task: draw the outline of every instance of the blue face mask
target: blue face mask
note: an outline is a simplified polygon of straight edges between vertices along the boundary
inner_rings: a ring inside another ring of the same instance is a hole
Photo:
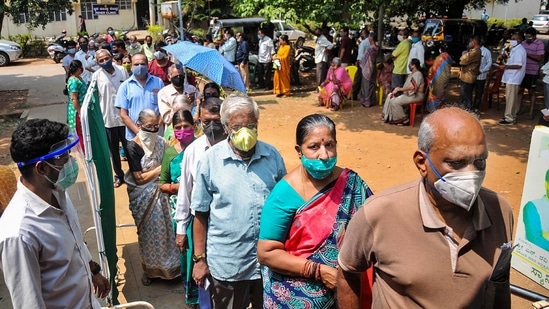
[[[112,59],[109,60],[99,65],[104,69],[107,70],[109,70],[113,68]]]
[[[310,175],[315,179],[324,179],[329,176],[332,172],[336,165],[337,160],[337,156],[332,157],[325,161],[320,159],[309,159],[302,155],[301,160],[303,166]]]
[[[69,48],[71,49],[67,49],[67,53],[70,54],[75,54],[76,53],[76,49],[74,48]]]
[[[261,42],[262,38],[261,35],[257,34],[259,35],[257,35],[259,41],[260,40]]]
[[[416,43],[420,41],[420,38],[418,37],[413,37],[412,40],[413,43]]]
[[[145,65],[135,65],[137,66],[132,66],[132,74],[137,77],[142,77],[146,75],[148,70],[147,66]]]

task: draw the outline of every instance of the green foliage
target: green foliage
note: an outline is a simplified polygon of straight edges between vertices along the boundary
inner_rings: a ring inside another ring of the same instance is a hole
[[[88,36],[88,32],[84,31],[85,32],[79,32],[77,33],[78,37],[81,37]]]
[[[3,16],[11,16],[15,23],[22,23],[26,21],[20,19],[21,14],[26,14],[27,19],[25,24],[29,30],[39,27],[45,28],[46,25],[51,22],[51,16],[55,13],[62,11],[67,11],[70,16],[74,11],[72,0],[51,0],[47,1],[41,0],[12,0],[9,4],[4,0],[0,0],[0,22],[3,18]],[[0,33],[1,31],[1,25],[0,23]]]
[[[496,18],[490,17],[487,21],[488,28],[491,28],[493,25],[498,28],[504,27],[505,20],[504,22],[504,20],[500,18]]]
[[[503,23],[506,28],[512,28],[517,26],[521,24],[522,23],[522,19],[520,18],[515,18],[511,19],[509,19]]]
[[[162,34],[163,29],[164,31],[164,27],[159,25],[151,25],[147,26],[147,28],[149,35],[151,35],[153,43],[163,39]]]
[[[23,52],[23,56],[26,57],[32,56],[31,57],[43,56],[47,55],[45,42],[44,39],[39,39],[41,38],[34,37],[30,34],[20,34],[15,36],[11,35],[8,35],[8,40],[18,43],[21,47]]]

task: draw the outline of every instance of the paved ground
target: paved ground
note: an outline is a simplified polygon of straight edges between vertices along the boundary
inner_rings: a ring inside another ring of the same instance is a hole
[[[379,121],[381,108],[377,106],[367,109],[360,107],[355,101],[355,106],[330,115],[338,125],[338,161],[343,166],[351,167],[361,175],[376,192],[418,176],[410,160],[416,145],[417,128],[390,126]],[[503,128],[496,123],[502,112],[493,108],[481,117],[488,136],[490,156],[486,186],[506,196],[513,206],[516,214],[520,202],[532,126],[537,123],[522,116],[517,127]],[[63,86],[63,72],[61,66],[48,61],[31,64],[26,62],[0,69],[0,90],[30,89],[27,104],[30,108],[28,118],[40,117],[65,122],[65,104],[54,104],[65,100],[61,93]],[[120,299],[122,303],[139,300],[149,301],[157,308],[185,308],[183,304],[182,286],[177,280],[172,282],[155,282],[146,288],[139,281],[141,270],[135,227],[118,228],[117,245],[119,259]],[[314,96],[309,93],[295,93],[291,99],[278,99],[271,95],[255,97],[261,109],[260,124],[260,138],[274,145],[282,154],[289,170],[299,164],[292,142],[296,122],[305,115],[316,112],[326,113],[325,109],[316,106]],[[77,184],[70,192],[78,212],[83,230],[93,225],[82,174]],[[134,223],[127,208],[128,200],[125,186],[116,190],[117,224]],[[547,294],[546,290],[513,271],[512,283]],[[0,279],[0,295],[5,297],[0,301],[0,308],[11,308],[7,293]],[[513,297],[513,308],[529,308],[529,302]],[[92,251],[97,251],[93,233],[87,233],[86,238]],[[455,95],[458,89],[454,80],[451,95]]]

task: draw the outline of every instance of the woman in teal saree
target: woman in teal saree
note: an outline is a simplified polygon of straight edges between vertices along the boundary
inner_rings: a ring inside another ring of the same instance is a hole
[[[335,281],[338,252],[342,242],[347,224],[359,208],[372,193],[367,184],[352,170],[336,166],[337,157],[335,124],[328,117],[316,114],[307,116],[298,123],[296,135],[296,149],[303,164],[287,174],[275,187],[269,196],[262,211],[258,247],[258,257],[262,267],[264,287],[264,308],[336,308],[335,291]]]

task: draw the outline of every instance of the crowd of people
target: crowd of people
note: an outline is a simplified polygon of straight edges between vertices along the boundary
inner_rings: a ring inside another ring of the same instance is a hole
[[[15,308],[58,307],[99,308],[92,291],[104,298],[111,288],[85,247],[76,214],[66,190],[77,181],[78,166],[70,150],[83,140],[78,117],[88,83],[96,83],[114,171],[113,187],[126,185],[130,210],[136,225],[143,272],[141,283],[146,286],[156,280],[182,277],[186,304],[202,308],[373,308],[448,307],[448,299],[454,300],[452,307],[480,307],[491,302],[495,308],[510,308],[509,267],[493,281],[501,245],[511,241],[513,222],[511,207],[502,196],[483,187],[488,153],[485,134],[480,122],[469,111],[477,106],[472,97],[483,61],[479,38],[472,37],[468,51],[462,56],[463,108],[453,107],[440,108],[444,100],[451,59],[443,49],[425,78],[417,31],[409,40],[405,29],[399,35],[400,44],[379,71],[375,61],[380,51],[375,34],[364,31],[363,55],[358,60],[363,107],[371,106],[377,78],[391,79],[382,119],[393,124],[406,124],[408,119],[403,106],[426,99],[431,114],[421,123],[413,163],[418,169],[419,179],[374,195],[367,182],[349,167],[338,166],[336,125],[327,115],[311,114],[297,122],[294,148],[301,163],[288,173],[278,149],[258,139],[259,106],[246,94],[234,94],[222,99],[219,86],[214,83],[204,84],[202,92],[184,68],[173,62],[163,48],[166,42],[156,42],[151,56],[131,38],[129,48],[109,31],[92,57],[87,40],[81,37],[67,61],[68,126],[44,119],[24,121],[13,133],[10,150],[21,174],[16,193],[0,218],[0,263]],[[318,31],[316,61],[319,86],[326,90],[318,96],[335,111],[354,86],[345,68],[351,64],[344,48],[327,64],[331,41]],[[281,76],[288,65],[288,37],[280,36],[280,49],[275,53],[271,41],[260,29],[260,69],[267,73],[275,62],[274,91],[277,96],[289,96],[289,76]],[[526,56],[536,38],[526,29],[527,41],[521,45],[521,34],[514,34],[504,76],[509,91],[519,92],[513,83],[527,67]],[[228,32],[222,53],[232,64],[243,65],[238,43],[242,36]],[[128,56],[129,69],[115,62],[119,55]],[[120,143],[130,170],[122,171]],[[516,105],[511,105],[509,117],[502,121],[513,122]],[[270,86],[270,73],[263,76],[263,86]],[[527,80],[531,92],[536,79]],[[149,37],[144,45],[153,46]]]
[[[447,50],[448,46],[443,43],[433,59],[425,59],[425,49],[418,30],[399,29],[397,38],[399,43],[391,53],[384,55],[383,62],[377,63],[381,49],[375,33],[362,29],[356,64],[359,71],[352,77],[347,70],[337,70],[338,66],[346,67],[351,64],[341,60],[345,56],[348,32],[344,27],[341,32],[341,41],[338,55],[333,55],[331,51],[334,47],[333,38],[324,30],[316,29],[315,55],[316,69],[316,83],[319,87],[319,104],[335,111],[340,108],[340,102],[350,96],[352,89],[348,87],[349,80],[354,79],[354,86],[358,86],[361,106],[368,107],[373,106],[376,99],[376,88],[378,94],[383,93],[382,99],[385,103],[382,118],[387,123],[400,125],[409,123],[409,116],[406,112],[406,106],[413,102],[424,106],[427,112],[432,112],[443,105],[446,100],[448,84],[451,77],[451,66],[454,61],[459,61],[460,69],[459,77],[460,87],[459,102],[452,102],[480,117],[487,80],[494,81],[498,70],[502,70],[502,81],[506,87],[506,110],[503,118],[499,121],[499,125],[511,125],[516,124],[516,114],[527,113],[530,119],[534,118],[535,93],[538,77],[546,71],[549,64],[544,66],[545,71],[540,68],[545,52],[544,42],[536,38],[537,32],[534,28],[526,24],[515,33],[507,30],[497,48],[498,60],[492,58],[492,52],[484,43],[483,39],[477,35],[470,37],[467,47],[459,59],[452,59]],[[530,105],[522,110],[523,94],[526,88],[528,92]],[[545,103],[545,107],[549,109],[549,103]],[[398,111],[391,113],[396,107]]]

